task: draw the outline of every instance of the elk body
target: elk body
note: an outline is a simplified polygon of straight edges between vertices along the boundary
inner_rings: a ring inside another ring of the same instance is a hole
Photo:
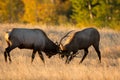
[[[38,53],[44,64],[44,58],[42,54],[42,51],[45,52],[45,53],[49,58],[54,55],[57,54],[57,53],[59,49],[59,47],[49,39],[43,30],[39,29],[33,29],[17,28],[13,28],[11,32],[7,33],[5,36],[6,42],[8,43],[8,47],[5,49],[4,54],[5,60],[7,63],[7,55],[8,57],[10,62],[11,62],[10,51],[16,48],[17,47],[21,49],[33,49],[32,58],[32,63],[33,61],[36,53],[38,50]]]
[[[89,51],[88,52],[88,48],[92,45],[95,49],[99,58],[99,59],[101,63],[101,54],[99,49],[100,35],[98,31],[94,28],[88,28],[86,29],[85,29],[81,31],[75,32],[71,39],[70,40],[66,45],[62,45],[61,43],[62,41],[71,31],[66,34],[62,39],[61,37],[60,44],[60,48],[63,56],[64,55],[67,57],[66,62],[67,63],[69,63],[73,58],[74,57],[78,54],[77,51],[83,49],[84,51],[84,55],[80,62],[81,64],[87,55]],[[72,51],[72,55],[71,53]]]

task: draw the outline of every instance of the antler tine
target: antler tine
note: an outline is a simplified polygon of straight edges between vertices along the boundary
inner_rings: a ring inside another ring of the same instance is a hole
[[[72,31],[69,31],[66,35],[61,38],[59,44],[61,44],[62,40],[70,33],[75,30],[70,30]]]

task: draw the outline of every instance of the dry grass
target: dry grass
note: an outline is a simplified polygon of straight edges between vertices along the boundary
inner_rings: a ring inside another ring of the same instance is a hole
[[[4,32],[14,27],[18,27],[35,28],[40,28],[44,30],[53,41],[58,41],[67,31],[74,30],[81,30],[80,28],[76,28],[73,26],[72,26],[68,28],[67,26],[63,27],[62,26],[60,27],[41,26],[41,27],[37,25],[37,26],[28,25],[12,24],[1,24],[0,27],[1,28],[0,31],[0,80],[120,80],[120,75],[119,77],[120,71],[120,33],[112,30],[106,29],[101,29],[99,30],[101,35],[100,50],[101,50],[102,58],[102,63],[99,63],[99,61],[97,55],[95,51],[92,46],[89,50],[89,53],[85,60],[84,60],[82,64],[78,64],[80,60],[82,55],[83,55],[83,51],[80,51],[80,58],[76,58],[69,64],[64,64],[64,60],[59,59],[58,55],[55,56],[50,59],[49,59],[44,55],[45,60],[46,64],[44,66],[37,53],[34,61],[31,65],[31,55],[32,51],[30,50],[25,50],[15,49],[11,52],[11,56],[13,61],[12,64],[6,63],[5,63],[3,54],[4,50],[7,46],[7,45],[3,37],[4,37]]]

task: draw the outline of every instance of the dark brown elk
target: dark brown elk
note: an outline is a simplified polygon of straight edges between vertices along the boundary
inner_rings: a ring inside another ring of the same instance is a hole
[[[73,31],[68,32],[65,36],[61,38],[60,42],[59,46],[60,44],[61,55],[62,57],[65,56],[67,57],[66,62],[67,63],[69,63],[78,53],[77,54],[78,50],[79,50],[83,49],[84,51],[84,55],[80,62],[81,64],[87,55],[89,51],[88,52],[88,48],[92,45],[95,49],[99,58],[99,59],[101,63],[101,53],[99,49],[100,35],[98,31],[94,28],[86,28],[88,29],[83,29],[85,30],[75,32],[74,34],[67,44],[63,45],[61,44],[63,43],[61,43],[64,38],[71,32]],[[72,55],[71,53],[72,51]]]
[[[18,48],[23,49],[32,49],[33,51],[32,55],[32,59],[31,62],[33,62],[36,52],[38,51],[38,53],[40,57],[44,64],[44,58],[42,54],[42,51],[45,52],[45,53],[49,58],[54,55],[56,55],[59,50],[59,47],[49,39],[43,30],[39,29],[33,29],[17,28],[13,28],[11,32],[8,32],[5,36],[6,42],[8,43],[8,47],[5,49],[4,54],[5,60],[7,63],[7,55],[8,57],[10,62],[11,62],[10,51],[18,47]]]

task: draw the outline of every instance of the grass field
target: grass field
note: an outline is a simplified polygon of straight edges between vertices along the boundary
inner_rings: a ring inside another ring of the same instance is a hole
[[[54,42],[59,41],[62,36],[67,32],[71,30],[81,30],[80,28],[76,28],[73,26],[68,27],[68,26],[59,26],[54,27],[50,26],[45,26],[33,25],[35,26],[30,25],[12,24],[0,24],[0,80],[120,80],[120,32],[108,29],[98,29],[100,33],[101,36],[100,47],[102,58],[102,63],[99,63],[98,57],[95,51],[92,46],[89,49],[89,53],[85,60],[84,60],[82,64],[79,64],[79,62],[83,55],[83,51],[81,49],[79,56],[79,58],[75,58],[70,64],[63,64],[65,63],[65,59],[60,59],[58,55],[53,56],[51,59],[48,59],[45,54],[44,56],[45,60],[45,64],[43,64],[38,55],[37,53],[34,61],[31,65],[31,60],[32,50],[23,49],[21,50],[17,48],[12,51],[11,52],[11,57],[13,62],[11,64],[7,63],[5,63],[3,53],[4,53],[4,49],[8,46],[7,45],[4,39],[4,32],[8,30],[17,27],[34,28],[38,28],[42,29],[46,32],[50,39],[52,39]]]

